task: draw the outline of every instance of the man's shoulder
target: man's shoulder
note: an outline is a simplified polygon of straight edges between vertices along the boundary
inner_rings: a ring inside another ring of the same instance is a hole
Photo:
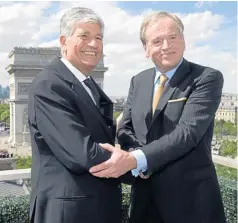
[[[47,68],[49,67],[45,68],[40,72],[39,72],[33,80],[32,82],[32,86],[36,86],[35,87],[38,85],[44,84],[46,82],[51,83],[56,81],[57,83],[57,71],[55,70],[49,69]]]
[[[51,91],[52,89],[56,89],[58,85],[63,85],[62,79],[63,79],[59,73],[58,69],[53,65],[55,64],[51,63],[50,64],[37,74],[35,78],[33,79],[30,90],[33,92],[31,93],[36,93],[40,91]]]
[[[150,68],[149,68],[140,72],[134,76],[136,78],[134,79],[139,79],[145,77],[145,76],[148,77],[148,75],[153,75],[155,71],[155,69],[156,68],[152,67]]]
[[[212,67],[192,62],[188,62],[189,64],[191,73],[189,74],[193,76],[193,79],[198,81],[204,78],[211,77],[222,79],[223,78],[223,74],[218,70]]]
[[[217,73],[220,73],[220,71],[216,69],[209,66],[204,65],[188,61],[189,65],[192,70],[192,71],[196,71],[202,73],[215,73],[213,72]]]

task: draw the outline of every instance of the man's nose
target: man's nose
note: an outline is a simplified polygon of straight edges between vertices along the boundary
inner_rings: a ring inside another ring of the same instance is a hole
[[[168,40],[164,39],[163,42],[162,49],[168,49],[170,45],[169,44]]]
[[[98,46],[98,44],[96,40],[97,39],[92,38],[89,42],[88,40],[88,46],[95,48],[99,47]]]

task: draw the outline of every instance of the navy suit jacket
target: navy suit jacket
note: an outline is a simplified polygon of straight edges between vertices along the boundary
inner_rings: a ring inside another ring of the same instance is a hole
[[[153,68],[143,71],[132,78],[127,102],[123,112],[123,118],[120,124],[118,132],[118,140],[122,147],[126,149],[140,147],[146,157],[148,165],[147,173],[151,175],[148,180],[143,180],[138,177],[132,187],[131,207],[130,212],[132,223],[225,223],[223,206],[215,169],[212,161],[211,148],[211,142],[213,134],[214,117],[219,105],[221,98],[223,83],[223,78],[222,73],[214,69],[189,62],[185,58],[173,76],[169,81],[157,106],[154,116],[152,116],[152,102],[153,84],[155,72]]]
[[[96,106],[83,86],[61,61],[58,57],[50,65],[37,75],[32,84],[29,94],[29,103],[28,107],[29,125],[31,135],[32,153],[32,176],[31,180],[32,188],[30,207],[30,219],[36,223],[102,223],[121,222],[121,191],[119,179],[101,179],[93,176],[87,171],[93,166],[107,160],[111,154],[99,146],[98,143],[107,143],[114,144],[115,127],[112,120],[113,110],[113,105],[111,101],[100,88],[96,83],[94,83],[100,95],[100,109]]]

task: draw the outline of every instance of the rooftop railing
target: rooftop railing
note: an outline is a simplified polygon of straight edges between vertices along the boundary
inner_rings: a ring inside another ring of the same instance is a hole
[[[29,201],[29,195],[22,196],[0,197],[0,223],[24,223],[29,221],[28,217]],[[227,218],[227,223],[237,223],[237,180],[227,179],[226,177],[218,176],[224,205]],[[29,187],[30,185],[31,169],[20,169],[8,170],[0,171],[0,182],[11,182],[20,180]],[[213,155],[213,159],[214,163],[220,165],[231,168],[237,170],[237,160],[217,155]],[[127,212],[129,205],[130,187],[123,184],[123,205],[122,210],[124,218],[124,223],[128,222]]]

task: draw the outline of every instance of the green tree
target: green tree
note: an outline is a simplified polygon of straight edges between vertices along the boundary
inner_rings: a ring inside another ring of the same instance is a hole
[[[218,122],[216,119],[214,127],[214,134],[217,136],[225,135],[229,135],[236,136],[237,134],[237,125],[229,121],[227,122],[223,120],[219,120]]]
[[[17,169],[24,169],[31,168],[32,162],[32,157],[30,156],[19,156],[18,158],[17,156],[16,165]]]
[[[235,180],[237,181],[237,170],[232,168],[217,164],[215,164],[217,175],[220,177],[222,177]]]
[[[0,113],[6,110],[9,110],[10,109],[9,104],[0,104]]]
[[[2,112],[10,109],[9,104],[0,104],[0,113],[2,113]]]
[[[236,141],[232,141],[227,140],[223,141],[223,142],[220,148],[220,154],[221,156],[225,156],[233,158],[233,159],[237,157],[237,143]]]
[[[113,114],[113,118],[114,120],[122,113],[120,112],[114,112]]]
[[[9,124],[10,116],[10,109],[9,104],[0,104],[0,121],[4,122],[8,124]]]
[[[8,122],[10,117],[10,113],[9,110],[6,110],[2,112],[0,117],[1,121],[6,122]]]

